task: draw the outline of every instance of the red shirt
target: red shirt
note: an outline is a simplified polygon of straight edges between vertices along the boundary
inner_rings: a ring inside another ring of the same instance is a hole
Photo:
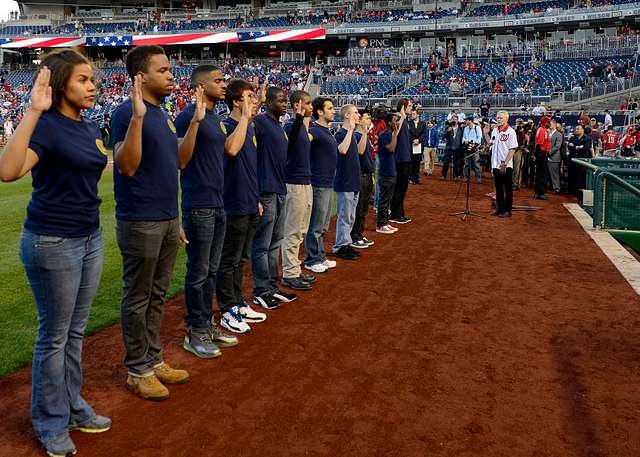
[[[602,140],[603,144],[603,148],[605,151],[612,150],[617,148],[618,140],[618,135],[613,131],[608,131],[603,135]]]
[[[541,126],[537,130],[535,142],[536,146],[540,145],[540,151],[543,153],[549,153],[551,150],[551,143],[549,134],[546,128]]]
[[[634,133],[633,132],[626,135],[625,135],[623,143],[623,147],[628,148],[632,148],[635,144],[636,142],[636,138]]]

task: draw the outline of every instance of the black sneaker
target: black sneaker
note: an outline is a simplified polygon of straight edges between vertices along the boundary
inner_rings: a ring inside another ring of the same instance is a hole
[[[362,241],[368,245],[369,246],[371,246],[375,244],[376,243],[372,240],[370,240],[365,237],[363,237]]]
[[[297,299],[297,295],[293,293],[288,293],[279,289],[277,291],[273,293],[273,297],[283,302],[289,303]]]
[[[335,254],[336,256],[342,259],[347,260],[354,261],[358,259],[358,256],[354,254],[351,251],[347,250],[348,246],[342,246]]]
[[[401,216],[397,221],[397,223],[402,224],[404,224],[412,222],[412,219],[409,218],[405,216]]]
[[[270,310],[274,310],[280,308],[281,306],[280,300],[271,295],[266,294],[261,296],[253,296],[253,303],[265,309]]]
[[[357,257],[360,257],[362,253],[355,249],[350,246],[345,246],[346,250],[351,254]]]
[[[311,285],[299,277],[294,278],[283,278],[282,283],[283,286],[293,289],[307,291],[312,289]]]
[[[504,211],[498,215],[498,217],[503,218],[512,217],[512,215],[511,211]]]
[[[498,217],[504,212],[500,210],[496,210],[492,215],[494,216],[498,216]]]
[[[316,281],[317,279],[314,275],[301,273],[300,278],[305,281],[311,284],[312,283]]]

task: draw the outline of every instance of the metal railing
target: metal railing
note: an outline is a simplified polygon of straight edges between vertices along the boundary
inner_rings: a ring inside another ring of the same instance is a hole
[[[565,91],[562,95],[561,99],[564,103],[575,102],[591,98],[633,89],[634,88],[640,87],[640,76],[635,76],[631,78],[620,78],[614,82],[608,82],[601,85],[591,85],[585,88],[585,89]]]

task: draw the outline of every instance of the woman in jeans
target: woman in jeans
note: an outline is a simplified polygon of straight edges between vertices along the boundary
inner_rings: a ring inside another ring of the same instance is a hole
[[[31,420],[37,436],[49,456],[64,456],[77,452],[68,431],[77,430],[92,433],[104,432],[110,428],[112,420],[97,415],[81,396],[82,379],[81,358],[83,337],[92,302],[100,280],[103,262],[103,245],[99,223],[99,203],[97,185],[107,161],[107,152],[97,125],[81,117],[81,110],[93,107],[96,95],[93,70],[89,62],[75,51],[66,50],[46,55],[32,88],[31,105],[0,159],[0,179],[5,182],[17,180],[31,171],[33,191],[20,241],[20,256],[35,300],[39,323],[33,358]]]

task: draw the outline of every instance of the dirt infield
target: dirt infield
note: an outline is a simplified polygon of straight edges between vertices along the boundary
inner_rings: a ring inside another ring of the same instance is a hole
[[[113,430],[102,435],[71,434],[82,456],[281,456],[632,457],[640,455],[640,301],[620,275],[560,204],[569,200],[555,197],[535,213],[514,213],[513,219],[473,219],[463,222],[447,215],[463,206],[462,192],[454,202],[457,184],[427,179],[423,185],[410,187],[407,213],[416,221],[401,228],[395,236],[369,236],[377,242],[356,262],[341,261],[336,269],[320,277],[312,292],[302,293],[299,300],[269,314],[267,322],[253,326],[254,331],[216,361],[201,361],[180,349],[184,330],[182,300],[169,303],[163,324],[167,361],[191,371],[192,379],[187,385],[171,387],[171,399],[158,404],[139,400],[126,390],[119,327],[112,327],[88,339],[85,346],[85,396],[98,412],[113,418]],[[30,372],[25,369],[0,381],[0,457],[40,455],[29,421]],[[488,215],[491,202],[481,195],[491,190],[490,181],[475,189],[471,207]],[[516,204],[532,204],[529,191],[516,193]]]

